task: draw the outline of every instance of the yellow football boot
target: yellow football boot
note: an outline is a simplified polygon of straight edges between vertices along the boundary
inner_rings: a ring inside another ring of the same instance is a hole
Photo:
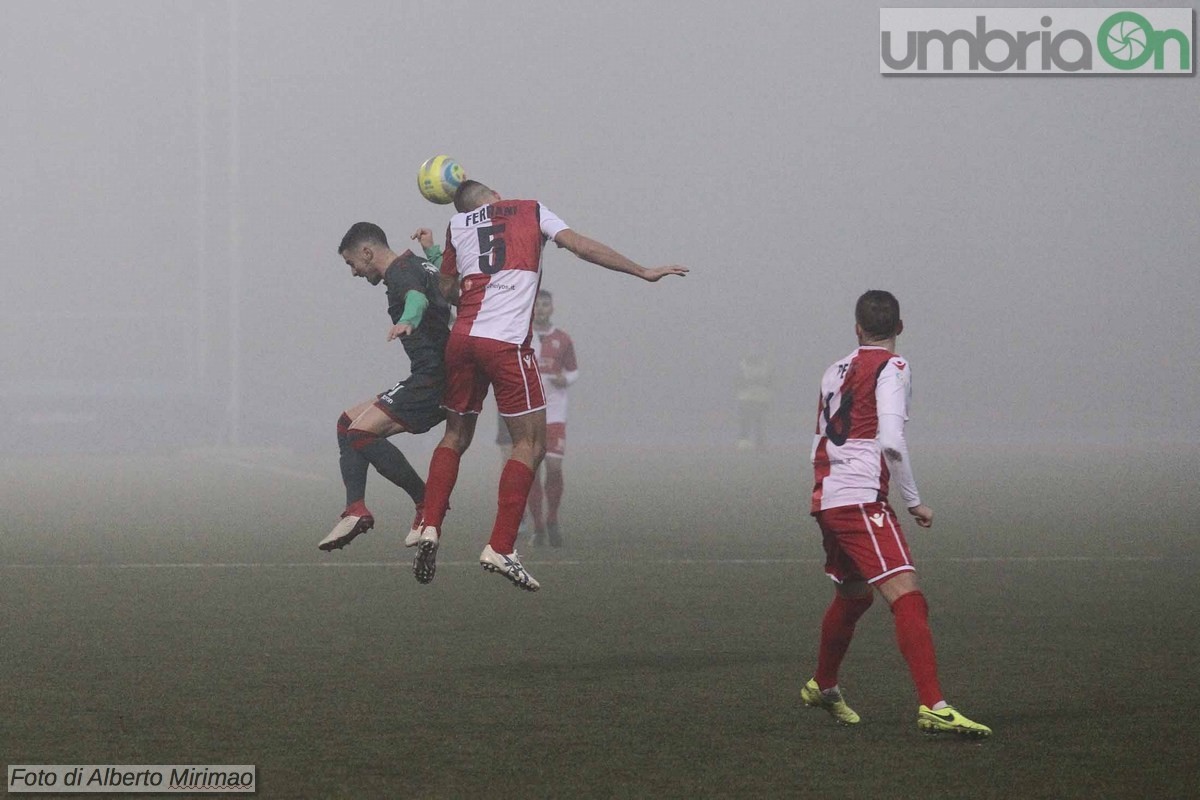
[[[992,734],[992,730],[987,726],[974,722],[950,706],[935,711],[924,705],[919,706],[917,725],[919,729],[928,734],[949,733],[969,738],[986,738]]]
[[[846,704],[839,689],[828,692],[822,692],[814,679],[810,679],[802,688],[800,693],[802,701],[806,706],[825,709],[840,725],[853,725],[860,722],[860,716]]]

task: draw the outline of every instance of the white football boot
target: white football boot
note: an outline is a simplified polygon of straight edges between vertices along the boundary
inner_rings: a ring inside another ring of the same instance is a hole
[[[416,547],[417,551],[413,563],[413,572],[418,583],[427,584],[433,580],[436,570],[436,556],[440,541],[440,532],[438,528],[431,525],[422,525]]]
[[[540,585],[528,572],[521,563],[515,549],[511,554],[503,555],[496,552],[489,544],[483,550],[480,557],[480,563],[484,570],[501,574],[519,588],[533,592],[540,590]]]
[[[371,515],[357,515],[351,514],[342,517],[329,534],[317,544],[320,550],[327,551],[343,548],[355,538],[371,529],[375,523]]]

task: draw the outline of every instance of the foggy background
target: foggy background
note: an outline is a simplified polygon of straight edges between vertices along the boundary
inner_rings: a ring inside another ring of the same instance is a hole
[[[389,326],[383,289],[352,278],[334,249],[353,221],[377,221],[400,252],[418,225],[442,232],[451,211],[419,197],[414,174],[422,160],[443,152],[507,197],[537,197],[573,227],[649,266],[683,263],[692,275],[651,285],[592,266],[548,246],[542,284],[555,294],[557,323],[575,338],[582,375],[572,392],[571,446],[634,442],[666,446],[734,441],[738,360],[763,350],[776,362],[773,434],[806,458],[821,371],[854,347],[852,303],[868,287],[897,293],[906,325],[898,350],[914,362],[913,438],[918,459],[924,442],[1152,445],[1196,441],[1200,225],[1200,86],[1195,77],[882,77],[878,70],[878,5],[749,3],[712,7],[680,2],[50,2],[10,2],[0,7],[0,275],[0,441],[9,452],[159,450],[212,445],[330,449],[337,414],[409,374],[401,346],[384,341]]]

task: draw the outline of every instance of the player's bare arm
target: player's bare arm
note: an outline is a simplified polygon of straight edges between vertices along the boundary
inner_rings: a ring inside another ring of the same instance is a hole
[[[650,269],[643,267],[604,244],[570,229],[559,232],[555,238],[556,245],[565,248],[581,259],[608,269],[632,275],[650,282],[655,282],[668,275],[684,276],[690,271],[687,267],[676,265]]]

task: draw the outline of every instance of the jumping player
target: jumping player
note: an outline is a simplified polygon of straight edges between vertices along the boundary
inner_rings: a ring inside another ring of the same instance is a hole
[[[518,587],[533,592],[541,587],[523,566],[513,548],[534,475],[546,452],[546,411],[540,372],[531,346],[533,306],[540,281],[542,248],[551,239],[583,260],[654,283],[666,275],[686,275],[686,266],[646,269],[604,245],[574,231],[537,200],[506,200],[482,183],[470,180],[462,182],[454,197],[457,213],[449,222],[441,270],[441,288],[448,298],[457,297],[459,311],[446,348],[447,387],[443,404],[447,413],[447,429],[431,459],[425,505],[413,571],[420,584],[433,580],[444,517],[457,477],[461,457],[471,443],[479,413],[490,386],[495,388],[497,405],[511,436],[514,448],[500,475],[497,512],[491,536],[479,559],[485,570],[501,574]]]
[[[838,672],[859,619],[872,604],[874,587],[891,607],[900,651],[908,665],[919,695],[918,728],[931,734],[944,732],[978,738],[991,736],[991,729],[971,720],[946,703],[940,687],[926,601],[919,588],[910,552],[899,522],[887,499],[890,482],[898,485],[907,510],[921,527],[932,526],[933,510],[921,502],[913,474],[904,432],[911,392],[911,367],[907,360],[895,354],[895,340],[903,330],[898,301],[887,291],[871,290],[859,297],[855,312],[859,348],[830,367],[822,378],[812,455],[815,477],[811,508],[821,530],[826,557],[825,571],[835,583],[835,595],[823,618],[816,674],[800,691],[804,704],[824,709],[841,724],[856,724],[861,718],[846,704],[838,685]]]
[[[374,519],[364,502],[368,465],[408,493],[416,507],[413,523],[406,536],[405,545],[416,546],[426,484],[388,437],[401,432],[424,433],[446,418],[441,403],[445,382],[444,350],[449,334],[449,307],[437,287],[436,267],[407,250],[399,256],[390,249],[384,231],[374,223],[360,222],[351,226],[337,249],[354,276],[364,278],[373,285],[386,284],[389,313],[393,323],[387,334],[388,342],[399,338],[411,363],[412,374],[388,390],[343,412],[337,423],[341,473],[346,490],[346,507],[332,531],[317,545],[325,551],[342,548],[374,526]]]
[[[549,291],[543,289],[538,292],[533,311],[533,347],[543,379],[543,388],[546,399],[546,453],[542,468],[535,476],[529,496],[528,509],[534,528],[532,543],[537,546],[547,539],[551,547],[561,547],[562,539],[558,523],[558,513],[564,491],[563,460],[565,455],[568,400],[568,388],[580,377],[573,342],[568,332],[554,326],[551,319],[554,311],[553,298]],[[543,496],[545,500],[545,515],[543,519]]]

